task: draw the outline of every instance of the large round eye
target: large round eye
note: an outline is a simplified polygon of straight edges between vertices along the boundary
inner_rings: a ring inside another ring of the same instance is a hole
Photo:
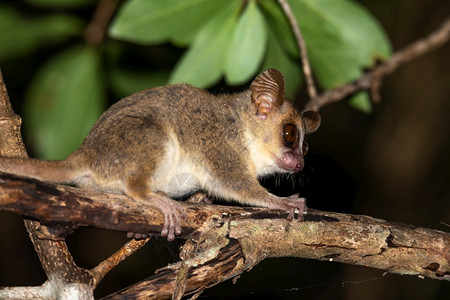
[[[288,124],[284,126],[283,133],[283,137],[284,141],[287,146],[291,147],[297,144],[298,142],[298,137],[299,135],[296,126],[292,124]]]
[[[305,140],[302,145],[302,154],[303,156],[307,154],[308,150],[308,144]]]

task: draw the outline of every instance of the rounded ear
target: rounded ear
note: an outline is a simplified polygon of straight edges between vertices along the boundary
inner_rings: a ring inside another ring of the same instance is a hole
[[[273,110],[281,106],[285,99],[284,95],[285,91],[285,83],[283,75],[276,69],[268,69],[257,76],[252,82],[250,86],[250,90],[252,91],[252,103],[254,103],[256,110],[256,115],[264,119],[267,118],[268,114]]]
[[[317,112],[313,111],[307,111],[302,113],[303,120],[306,128],[306,134],[312,133],[312,132],[316,131],[319,127],[321,122],[321,118],[319,114]]]

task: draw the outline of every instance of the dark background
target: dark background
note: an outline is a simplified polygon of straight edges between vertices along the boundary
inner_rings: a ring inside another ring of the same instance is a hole
[[[450,222],[450,121],[450,43],[411,62],[385,78],[381,90],[382,102],[374,107],[373,113],[369,115],[356,111],[343,102],[327,106],[321,110],[322,122],[320,129],[309,138],[310,152],[306,160],[304,175],[294,187],[307,196],[309,206],[317,209],[367,215],[391,221],[448,231]],[[209,290],[203,297],[220,298],[257,298],[264,297],[280,299],[377,299],[448,299],[450,295],[450,283],[410,276],[384,275],[384,271],[357,266],[301,259],[266,259],[234,284],[230,281]],[[435,30],[450,13],[450,2],[438,0],[397,0],[366,0],[359,2],[366,6],[385,28],[395,51]],[[45,280],[45,276],[22,223],[21,217],[7,212],[0,212],[0,286],[39,285]],[[104,295],[151,275],[154,269],[176,259],[176,246],[157,238],[128,259],[107,275],[96,291],[96,296]],[[79,266],[90,268],[94,266],[126,242],[125,234],[83,227],[69,237],[67,241]],[[20,114],[24,88],[30,80],[41,59],[52,52],[45,52],[34,56],[6,62],[1,67],[16,113]],[[281,188],[292,188],[291,183],[285,183]],[[306,102],[297,98],[300,107]]]

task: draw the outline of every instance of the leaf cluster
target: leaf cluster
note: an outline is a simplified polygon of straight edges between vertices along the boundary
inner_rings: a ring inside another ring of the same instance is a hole
[[[288,95],[293,96],[301,85],[302,79],[299,54],[294,36],[287,18],[276,0],[129,0],[122,3],[108,28],[106,37],[99,46],[88,43],[85,37],[85,30],[95,9],[96,1],[65,1],[49,0],[43,1],[27,0],[25,5],[32,9],[38,7],[39,13],[30,17],[26,12],[22,12],[13,5],[1,4],[0,12],[0,62],[19,57],[30,56],[43,49],[56,48],[50,58],[41,62],[29,86],[25,87],[27,92],[24,115],[25,129],[33,139],[32,144],[39,157],[57,159],[63,158],[76,148],[105,107],[109,91],[118,99],[140,89],[170,83],[189,83],[202,88],[209,88],[224,79],[228,85],[241,85],[246,83],[262,70],[269,68],[279,69],[286,78]],[[360,76],[365,68],[369,68],[379,61],[389,57],[391,50],[389,42],[382,28],[366,9],[354,1],[346,0],[289,0],[290,4],[304,36],[313,72],[321,88],[325,90],[348,82]],[[156,64],[150,69],[124,68],[118,63],[133,46],[139,49],[148,49],[157,45],[171,45],[173,52],[144,51],[144,55],[169,62]],[[359,93],[351,99],[351,103],[360,110],[371,111],[367,93]]]

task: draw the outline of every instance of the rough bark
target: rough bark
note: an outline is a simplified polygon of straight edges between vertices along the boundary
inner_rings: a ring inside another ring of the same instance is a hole
[[[85,270],[77,267],[70,253],[64,240],[53,240],[49,238],[53,235],[53,229],[41,224],[36,221],[28,219],[24,219],[24,223],[45,272],[50,282],[82,283],[93,284],[93,280],[91,274]],[[20,133],[21,119],[13,111],[9,99],[6,86],[0,71],[0,135],[2,138],[0,144],[0,152],[2,156],[7,156],[28,157]]]
[[[182,261],[169,267],[150,278],[111,297],[118,297],[124,294],[136,296],[152,296],[170,297],[178,281],[183,292],[193,293],[240,274],[267,257],[298,257],[332,261],[361,265],[385,270],[391,273],[415,275],[450,281],[450,234],[441,231],[398,224],[370,217],[312,210],[306,216],[304,222],[286,220],[287,212],[266,209],[182,203],[186,208],[188,217],[182,224],[182,238],[189,238],[182,251]],[[74,226],[93,226],[113,230],[128,231],[158,234],[164,221],[159,211],[122,195],[98,193],[67,186],[49,184],[30,179],[25,179],[3,174],[0,178],[0,209],[35,218],[43,222],[70,222]]]

